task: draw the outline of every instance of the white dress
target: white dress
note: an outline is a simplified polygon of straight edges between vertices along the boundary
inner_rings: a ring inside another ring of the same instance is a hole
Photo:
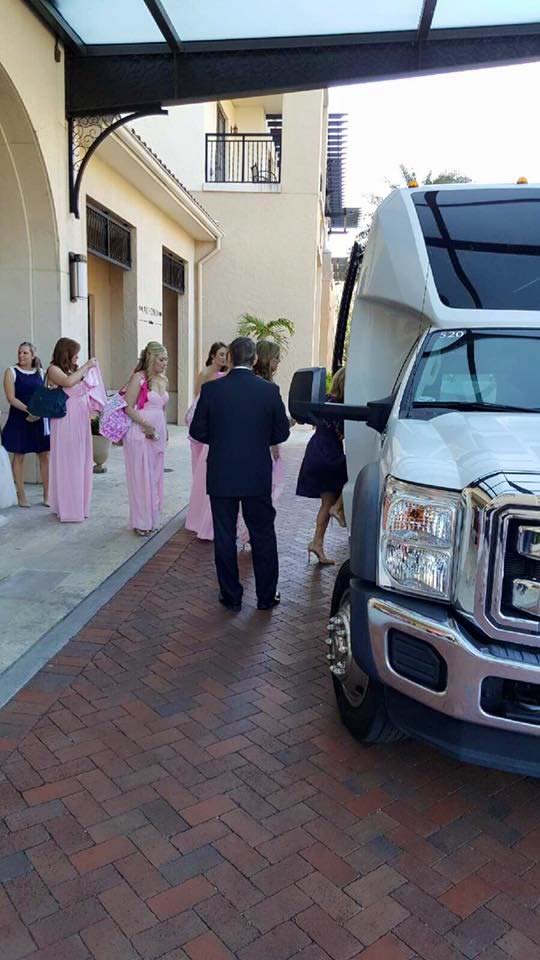
[[[17,504],[17,499],[16,490],[13,478],[10,460],[7,452],[4,447],[0,445],[0,510],[6,509]],[[6,522],[6,518],[0,517],[0,525]]]

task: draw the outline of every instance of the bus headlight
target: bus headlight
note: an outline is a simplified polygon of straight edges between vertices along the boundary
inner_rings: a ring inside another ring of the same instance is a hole
[[[379,542],[379,585],[434,598],[447,600],[451,599],[455,545],[455,534],[459,513],[460,495],[452,492],[407,484],[389,477],[386,482],[381,519]]]

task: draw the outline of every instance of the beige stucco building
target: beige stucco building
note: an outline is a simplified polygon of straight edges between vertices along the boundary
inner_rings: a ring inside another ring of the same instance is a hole
[[[171,174],[132,131],[122,128],[105,139],[90,161],[83,178],[80,201],[81,219],[76,219],[69,209],[68,129],[65,115],[63,51],[51,33],[20,0],[2,0],[2,28],[0,32],[0,367],[16,361],[16,345],[23,339],[32,339],[46,362],[58,337],[69,336],[80,341],[82,357],[95,352],[102,367],[107,386],[116,389],[127,379],[141,347],[150,339],[166,341],[171,357],[171,420],[186,409],[192,394],[196,369],[197,337],[205,259],[220,246],[222,231],[211,216]],[[70,253],[87,257],[87,289],[74,301],[70,281]]]
[[[82,358],[92,353],[98,356],[108,388],[119,388],[131,372],[140,348],[150,339],[164,341],[170,354],[170,420],[180,420],[192,397],[195,378],[210,341],[232,339],[244,311],[269,319],[284,316],[294,321],[297,330],[279,376],[284,387],[295,368],[326,360],[331,337],[330,276],[324,213],[327,102],[323,91],[171,108],[169,115],[142,119],[132,128],[122,127],[104,139],[85,168],[79,200],[80,220],[70,212],[68,129],[65,112],[64,51],[51,32],[21,0],[2,0],[0,43],[0,368],[16,361],[16,346],[23,338],[34,341],[45,363],[58,336],[70,336],[80,342]],[[78,289],[69,267],[74,254],[82,259]]]
[[[171,108],[169,122],[151,116],[138,121],[135,127],[144,139],[153,146],[224,231],[220,254],[212,259],[205,268],[202,351],[214,340],[230,340],[236,333],[241,315],[247,312],[267,320],[285,317],[294,322],[296,331],[279,371],[279,380],[285,388],[296,368],[329,361],[334,329],[331,259],[327,246],[325,211],[327,136],[327,91],[305,92]]]

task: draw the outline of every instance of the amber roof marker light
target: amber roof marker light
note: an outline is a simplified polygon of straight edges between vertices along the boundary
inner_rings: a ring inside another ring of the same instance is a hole
[[[519,176],[516,182],[518,184],[528,184],[528,178],[524,176]]]
[[[407,187],[410,188],[416,188],[419,186],[418,182],[416,178],[412,178],[407,181]]]

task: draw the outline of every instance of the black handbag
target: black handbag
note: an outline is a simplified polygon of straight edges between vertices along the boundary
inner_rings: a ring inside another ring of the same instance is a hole
[[[28,411],[30,415],[38,418],[48,418],[52,419],[65,417],[66,413],[67,395],[62,388],[51,389],[44,385],[37,388],[30,399],[28,406]]]

